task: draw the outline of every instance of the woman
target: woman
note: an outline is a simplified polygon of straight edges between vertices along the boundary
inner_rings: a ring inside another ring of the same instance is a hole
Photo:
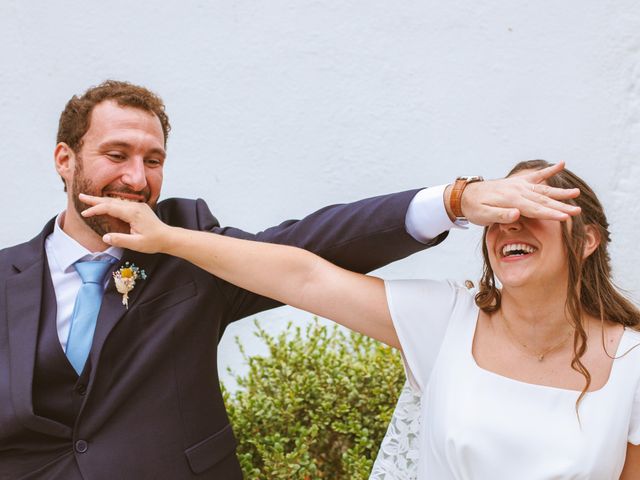
[[[214,274],[240,286],[329,318],[402,350],[409,381],[422,398],[422,423],[418,446],[418,478],[431,479],[623,479],[640,478],[640,349],[633,348],[640,343],[640,312],[612,286],[607,248],[609,237],[606,218],[592,189],[567,169],[548,179],[549,186],[578,187],[582,194],[574,201],[583,212],[566,222],[521,218],[509,224],[493,224],[486,228],[483,240],[485,267],[477,294],[450,282],[420,281],[384,281],[342,270],[309,253],[289,247],[255,243],[169,227],[161,223],[145,205],[83,196],[82,200],[94,206],[82,213],[86,216],[108,214],[130,223],[132,235],[112,234],[104,237],[106,243],[147,252],[162,252],[183,258]],[[523,175],[548,166],[544,161],[520,162],[509,175]]]

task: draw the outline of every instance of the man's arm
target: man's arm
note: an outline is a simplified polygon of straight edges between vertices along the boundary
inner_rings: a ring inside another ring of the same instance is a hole
[[[301,247],[319,255],[337,265],[356,272],[367,272],[441,242],[446,236],[446,231],[425,243],[415,240],[407,231],[405,223],[409,205],[419,189],[371,198],[351,203],[326,207],[300,220],[290,220],[255,235],[233,227],[220,227],[203,200],[181,200],[171,199],[158,204],[157,213],[161,220],[171,225],[190,229],[207,231],[232,237]],[[229,322],[281,305],[274,301],[221,281],[221,289],[230,307]]]
[[[445,185],[436,189],[414,190],[371,198],[348,204],[333,205],[322,209],[300,220],[290,220],[255,235],[233,227],[220,227],[204,201],[180,200],[173,199],[159,203],[157,213],[161,220],[171,225],[197,230],[203,230],[238,238],[295,246],[308,250],[343,268],[357,272],[364,273],[440,243],[454,225],[447,214],[449,208]],[[537,194],[534,190],[542,187],[541,182],[561,170],[565,165],[559,164],[528,175],[473,184],[466,188],[463,198],[463,210],[471,222],[480,224],[504,221],[510,218],[503,213],[509,208],[515,208],[525,216],[548,218],[554,215],[566,216],[580,211],[558,200],[577,196],[577,191],[550,188]],[[230,320],[241,318],[281,304],[238,288],[225,282],[222,289],[232,309]]]

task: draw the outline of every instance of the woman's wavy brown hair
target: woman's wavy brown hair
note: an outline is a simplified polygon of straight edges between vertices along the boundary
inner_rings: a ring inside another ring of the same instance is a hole
[[[570,366],[585,377],[585,385],[576,404],[576,409],[591,385],[591,375],[581,361],[587,347],[587,336],[583,323],[583,313],[605,320],[621,324],[640,331],[640,310],[619,292],[612,282],[610,259],[608,248],[610,241],[609,225],[602,206],[593,190],[580,178],[566,168],[546,181],[551,187],[570,188],[579,188],[581,193],[578,197],[567,202],[581,207],[581,213],[573,217],[570,231],[567,222],[563,222],[562,239],[567,252],[568,272],[569,270],[566,306],[567,313],[574,330],[574,355]],[[475,300],[479,308],[486,313],[492,313],[498,311],[501,305],[501,294],[496,285],[494,273],[490,264],[486,241],[487,228],[485,228],[482,248],[484,260],[483,273]],[[591,255],[583,259],[586,225],[592,225],[600,239],[599,245]],[[518,163],[507,176],[526,170],[539,170],[551,165],[543,160],[532,160]]]

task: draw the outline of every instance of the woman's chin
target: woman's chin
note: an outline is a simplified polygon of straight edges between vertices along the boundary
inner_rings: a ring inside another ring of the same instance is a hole
[[[535,279],[528,272],[522,271],[517,272],[515,271],[508,272],[501,272],[501,275],[496,274],[497,277],[501,284],[503,288],[522,288],[536,283]]]

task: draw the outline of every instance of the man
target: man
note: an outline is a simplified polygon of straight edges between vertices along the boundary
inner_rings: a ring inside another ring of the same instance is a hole
[[[0,479],[242,479],[235,453],[235,441],[224,407],[217,377],[217,344],[229,322],[277,305],[274,301],[246,292],[174,257],[141,254],[106,246],[100,237],[107,232],[129,232],[128,225],[111,217],[83,218],[79,192],[148,203],[166,223],[222,234],[301,246],[351,270],[367,271],[443,241],[453,216],[467,215],[474,223],[509,221],[520,213],[551,218],[565,218],[576,209],[556,200],[576,194],[538,185],[544,178],[471,183],[473,179],[461,180],[453,187],[411,191],[326,208],[299,221],[289,221],[255,235],[234,228],[221,228],[202,200],[169,199],[159,202],[169,123],[161,100],[147,89],[122,82],[108,81],[70,100],[62,114],[54,156],[56,169],[64,182],[68,208],[49,223],[32,241],[0,251],[0,290],[5,308],[0,310]]]

